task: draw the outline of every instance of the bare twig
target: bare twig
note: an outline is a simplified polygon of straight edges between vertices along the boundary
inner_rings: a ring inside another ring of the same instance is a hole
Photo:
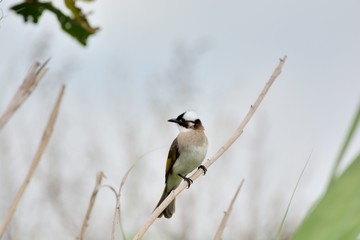
[[[115,188],[110,185],[101,183],[104,176],[103,172],[99,172],[97,175],[96,182],[93,192],[91,196],[88,208],[85,216],[83,222],[79,235],[76,239],[79,240],[83,240],[84,238],[85,233],[91,214],[96,198],[98,191],[102,188],[107,188],[111,190],[114,194],[116,199],[116,203],[114,216],[112,230],[112,240],[116,239],[115,238],[115,229],[117,225],[120,225],[120,228],[122,233],[123,239],[126,239],[125,235],[121,220],[120,209],[120,196],[122,188],[126,181],[127,177],[135,165],[136,161],[127,171],[122,179],[118,192],[115,189]]]
[[[120,196],[121,190],[125,182],[128,175],[135,165],[136,161],[128,170],[125,174],[120,185],[118,193],[115,189],[115,188],[110,185],[106,184],[102,184],[102,180],[105,175],[102,171],[98,172],[96,179],[96,183],[93,192],[91,196],[86,214],[84,218],[82,226],[79,235],[76,239],[79,240],[83,240],[91,215],[94,204],[98,193],[101,188],[107,188],[113,192],[116,198],[116,204],[112,230],[112,239],[115,239],[115,228],[118,223],[120,226],[123,237],[124,240],[125,238],[125,234],[122,225],[120,215]]]
[[[276,79],[280,74],[287,57],[285,55],[280,61],[273,73],[255,102],[250,108],[247,114],[244,119],[234,133],[224,145],[210,158],[203,164],[207,169],[239,138],[247,124],[257,109],[271,86]],[[144,225],[143,225],[133,239],[141,239],[147,230],[151,225],[157,218],[162,211],[174,200],[177,195],[185,189],[188,185],[184,180],[175,190],[171,192],[168,196],[157,209],[155,209]],[[199,168],[190,178],[194,181],[198,178],[203,174],[203,170]]]
[[[126,240],[126,237],[122,222],[121,213],[121,204],[120,200],[121,194],[122,189],[125,184],[126,181],[129,174],[138,162],[148,154],[152,152],[156,151],[164,147],[159,147],[161,148],[156,148],[140,156],[130,167],[126,172],[123,177],[119,187],[118,193],[115,192],[116,196],[116,204],[114,216],[113,220],[112,233],[112,240],[115,240],[116,228],[118,226],[119,226],[122,234],[122,239]]]
[[[16,93],[13,97],[3,114],[1,115],[0,120],[0,129],[2,129],[14,113],[33,91],[36,87],[39,82],[44,76],[48,69],[44,67],[46,66],[50,59],[47,59],[40,67],[40,63],[34,63],[30,68],[22,84],[18,89]]]
[[[79,235],[76,239],[81,240],[85,237],[84,236],[86,229],[88,225],[88,221],[89,221],[96,198],[98,192],[101,187],[102,180],[104,177],[104,173],[101,171],[97,173],[95,186],[93,192],[91,196],[87,210]]]
[[[126,239],[126,237],[124,229],[121,218],[121,205],[120,201],[121,191],[125,183],[128,176],[131,171],[135,166],[137,162],[136,160],[126,172],[121,181],[118,193],[116,195],[116,200],[115,211],[114,216],[112,229],[111,234],[111,239],[114,240],[115,240],[116,226],[119,226],[121,231],[122,237],[122,239]]]
[[[122,224],[121,220],[121,216],[120,199],[118,194],[117,196],[115,210],[114,216],[113,218],[113,222],[111,236],[111,240],[115,240],[116,236],[116,227],[119,226],[120,226],[121,231],[122,235],[122,238],[125,240],[126,238],[126,237]]]
[[[55,105],[51,114],[47,125],[42,137],[40,144],[34,157],[27,175],[23,183],[17,193],[13,202],[11,206],[6,214],[2,224],[0,228],[0,239],[1,239],[7,227],[10,222],[15,211],[34,173],[41,159],[41,157],[48,143],[54,127],[59,110],[60,106],[65,90],[64,84],[61,88],[60,92]]]
[[[111,235],[111,239],[114,240],[115,238],[116,231],[115,231],[117,226],[119,226],[122,234],[123,239],[126,239],[126,236],[123,227],[121,219],[121,207],[120,201],[121,191],[124,185],[129,174],[134,167],[141,158],[142,158],[149,153],[146,153],[138,158],[126,172],[121,181],[118,192],[117,192],[113,186],[106,184],[101,184],[102,177],[105,175],[101,172],[98,173],[95,187],[94,188],[92,196],[91,196],[87,212],[83,221],[79,236],[75,238],[78,240],[82,240],[84,237],[85,232],[88,225],[88,224],[98,191],[103,188],[107,188],[112,192],[114,193],[116,200],[115,211],[113,221],[112,231]],[[153,150],[150,152],[157,150],[158,150],[158,148]]]
[[[231,213],[234,203],[235,202],[238,195],[241,189],[244,182],[244,179],[243,179],[238,187],[232,200],[230,203],[230,204],[227,211],[224,214],[224,216],[221,222],[215,235],[214,240],[220,240],[224,230],[227,222]]]
[[[113,222],[112,231],[112,240],[115,240],[115,232],[116,226],[120,226],[121,233],[124,240],[126,239],[126,237],[122,222],[121,215],[121,203],[120,201],[121,191],[124,185],[129,174],[136,164],[138,162],[136,161],[127,171],[123,177],[121,182],[120,185],[117,196],[117,200],[115,210]]]

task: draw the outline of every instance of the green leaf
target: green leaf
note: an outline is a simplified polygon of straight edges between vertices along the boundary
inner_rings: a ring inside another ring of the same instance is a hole
[[[82,14],[80,9],[75,7],[74,1],[72,7],[72,12],[74,13],[74,17],[70,17],[61,12],[58,8],[54,7],[51,2],[39,2],[36,1],[32,2],[26,2],[16,5],[10,8],[18,14],[23,16],[25,22],[30,21],[37,23],[42,15],[43,11],[47,10],[55,14],[59,22],[62,29],[67,33],[78,41],[83,45],[87,45],[87,40],[89,36],[96,33],[99,28],[94,28],[90,26],[84,14]]]
[[[339,170],[339,166],[347,149],[356,130],[360,122],[360,105],[357,110],[357,114],[356,114],[352,124],[349,130],[346,138],[340,151],[338,156],[337,156],[335,164],[332,171],[331,179],[330,184],[336,179],[338,170]]]
[[[90,33],[94,33],[99,29],[97,28],[92,28],[89,23],[87,19],[85,14],[81,11],[81,9],[76,6],[76,1],[74,0],[64,0],[64,2],[66,6],[72,13],[74,17],[74,20],[79,23],[80,26],[88,32]]]
[[[35,22],[33,23],[38,23],[39,19],[41,16],[45,8],[44,8],[43,4],[37,2],[33,3],[24,2],[24,3],[19,4],[12,7],[11,6],[11,10],[15,11],[18,14],[22,15],[24,19],[25,23],[26,22],[29,20]]]
[[[305,219],[302,224],[294,235],[295,240],[300,239],[314,240],[323,239],[329,240],[348,239],[359,239],[360,235],[360,154],[353,160],[351,165],[338,177],[339,166],[352,139],[360,122],[360,106],[359,106],[356,114],[337,158],[332,172],[330,184],[329,185],[324,196],[319,201],[316,206]]]
[[[325,194],[311,213],[304,221],[293,237],[294,240],[320,240],[324,239],[328,240],[351,239],[357,239],[360,235],[360,153],[341,176],[334,180]]]

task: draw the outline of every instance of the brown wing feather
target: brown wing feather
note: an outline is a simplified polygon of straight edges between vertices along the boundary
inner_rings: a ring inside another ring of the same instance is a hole
[[[166,164],[165,179],[165,184],[167,181],[168,175],[171,173],[172,169],[173,166],[175,162],[179,156],[180,154],[179,152],[177,138],[175,138],[171,146],[169,151],[167,160]]]

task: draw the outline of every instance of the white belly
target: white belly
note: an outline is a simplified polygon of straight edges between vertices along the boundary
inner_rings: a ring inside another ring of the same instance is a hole
[[[176,161],[173,167],[173,173],[178,174],[185,176],[199,166],[203,161],[206,155],[207,150],[207,146],[195,146],[197,147],[192,147],[188,149],[182,151],[179,157]]]

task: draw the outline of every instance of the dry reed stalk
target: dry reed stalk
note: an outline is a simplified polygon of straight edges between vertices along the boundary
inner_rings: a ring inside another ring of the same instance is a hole
[[[95,187],[92,194],[86,215],[85,215],[79,236],[75,239],[80,240],[82,240],[84,236],[92,210],[95,200],[96,196],[98,192],[101,188],[107,188],[113,192],[115,196],[116,200],[115,210],[114,214],[112,230],[111,235],[111,239],[114,240],[116,237],[116,227],[119,227],[122,235],[122,239],[126,239],[126,237],[121,218],[121,203],[120,201],[121,193],[123,186],[124,186],[128,176],[131,171],[135,166],[140,159],[146,155],[145,153],[143,156],[142,156],[134,162],[130,168],[128,169],[124,175],[120,184],[118,192],[115,189],[115,188],[110,185],[106,184],[101,184],[101,182],[98,177],[100,173],[102,177],[106,177],[105,176],[102,172],[99,172],[98,175]]]
[[[81,240],[84,238],[85,232],[88,225],[88,221],[89,221],[96,198],[97,194],[101,187],[102,180],[104,177],[104,173],[101,171],[97,173],[95,186],[92,194],[90,198],[90,199],[86,214],[84,219],[82,225],[79,235],[76,239]]]
[[[21,105],[28,97],[33,91],[36,87],[39,82],[44,76],[48,69],[44,67],[46,66],[50,59],[47,59],[40,67],[40,63],[34,63],[30,68],[23,82],[10,102],[7,107],[3,114],[1,115],[0,120],[0,129],[2,129],[11,117]]]
[[[118,192],[116,192],[114,188],[110,186],[106,186],[108,187],[113,191],[116,196],[116,203],[112,229],[112,240],[115,240],[116,229],[117,225],[120,229],[122,235],[122,239],[126,240],[126,237],[122,222],[121,213],[121,203],[120,201],[121,193],[123,186],[124,186],[128,176],[137,163],[144,157],[148,154],[154,151],[156,151],[162,148],[163,147],[159,148],[156,148],[144,154],[137,159],[130,167],[126,172],[124,175],[120,184]]]
[[[224,214],[224,216],[221,222],[215,235],[214,240],[221,240],[221,237],[225,228],[225,227],[230,215],[233,208],[233,206],[240,191],[244,182],[244,179],[243,179],[238,187],[232,200],[230,203],[230,204],[227,211]]]
[[[56,121],[60,106],[65,90],[65,86],[63,85],[58,96],[56,103],[53,109],[42,137],[41,141],[39,145],[28,172],[23,183],[19,189],[11,206],[6,214],[2,224],[0,228],[0,239],[1,239],[7,227],[10,222],[21,199],[39,163],[48,143],[54,127]]]
[[[115,240],[115,232],[116,226],[119,226],[122,234],[123,239],[126,239],[126,237],[122,222],[121,217],[121,205],[120,198],[122,189],[126,181],[128,176],[131,171],[135,166],[137,162],[137,160],[127,171],[124,175],[120,184],[119,189],[117,194],[116,192],[116,204],[114,216],[113,220],[112,233],[112,240]]]
[[[280,61],[278,65],[271,76],[253,105],[252,104],[247,114],[239,126],[225,144],[211,157],[203,164],[207,169],[226,151],[230,148],[235,141],[241,136],[245,127],[259,106],[268,91],[273,83],[276,79],[281,73],[284,64],[286,60],[287,56],[284,56]],[[145,233],[152,224],[157,218],[162,211],[174,200],[176,196],[180,194],[184,189],[188,187],[187,182],[183,181],[176,189],[171,192],[168,196],[157,209],[155,209],[146,222],[140,229],[137,233],[133,239],[137,240],[142,238]],[[198,169],[190,178],[194,181],[198,178],[203,174],[203,169]]]

